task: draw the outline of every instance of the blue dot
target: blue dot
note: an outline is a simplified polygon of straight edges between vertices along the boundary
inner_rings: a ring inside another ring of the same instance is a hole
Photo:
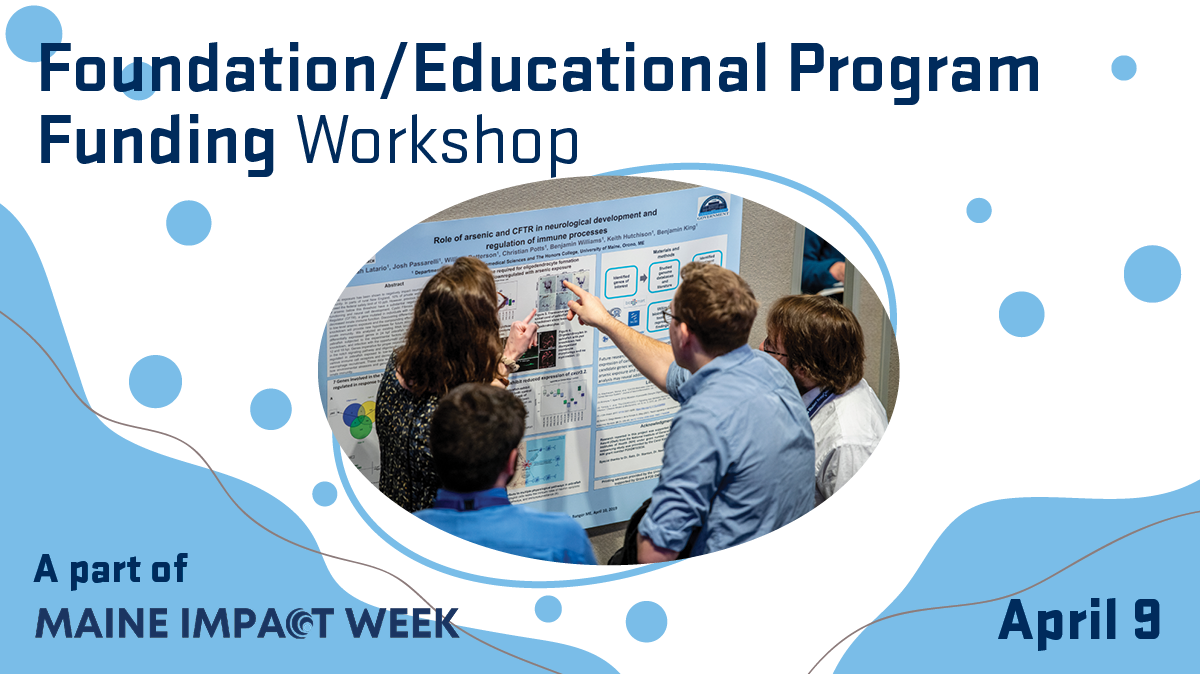
[[[1113,75],[1118,79],[1124,81],[1128,81],[1136,74],[1137,66],[1134,59],[1125,55],[1117,57],[1112,63],[1111,70]]]
[[[167,228],[170,235],[177,243],[188,246],[194,245],[204,241],[210,232],[212,220],[208,210],[200,203],[193,201],[184,201],[176,204],[169,212],[167,218]]]
[[[314,502],[323,507],[331,506],[336,500],[338,496],[337,488],[331,483],[327,481],[322,481],[313,488],[312,495]]]
[[[1000,307],[999,316],[1002,327],[1010,334],[1017,337],[1027,337],[1037,332],[1042,326],[1045,316],[1044,308],[1037,296],[1027,292],[1015,292],[1006,297]]]
[[[548,623],[556,621],[561,616],[562,610],[562,606],[560,601],[556,597],[547,595],[540,598],[535,605],[535,615],[542,621]]]
[[[667,626],[667,616],[662,607],[653,602],[644,601],[632,606],[627,615],[626,624],[628,633],[636,640],[646,643],[658,640],[665,633]]]
[[[154,355],[139,360],[132,369],[129,378],[130,391],[136,400],[144,406],[152,408],[162,408],[172,403],[180,393],[182,386],[182,378],[180,370],[172,360],[164,356]]]
[[[976,223],[982,223],[987,221],[992,215],[992,209],[991,205],[986,199],[980,198],[975,198],[970,201],[967,206],[967,214],[969,219]]]
[[[151,67],[148,63],[143,62],[141,70],[141,86],[122,93],[131,99],[140,101],[148,98],[154,93],[153,88],[153,71]],[[134,68],[135,64],[131,63],[122,70],[121,78],[122,84],[130,84],[134,82],[135,78],[135,72]]]
[[[59,43],[62,39],[62,26],[55,14],[46,8],[38,6],[27,6],[14,13],[7,24],[6,31],[6,41],[13,54],[26,62],[41,62],[41,46],[42,42]]]
[[[1160,302],[1172,296],[1178,288],[1181,278],[1181,266],[1176,257],[1168,250],[1162,247],[1152,245],[1140,248],[1130,255],[1124,267],[1124,281],[1129,291],[1138,299],[1150,303]]]
[[[277,430],[286,424],[290,418],[291,412],[291,403],[287,395],[277,389],[266,389],[256,394],[251,403],[251,416],[255,423],[262,428],[268,430]]]

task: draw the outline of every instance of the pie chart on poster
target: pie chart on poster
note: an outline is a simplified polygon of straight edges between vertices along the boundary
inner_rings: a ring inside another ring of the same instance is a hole
[[[375,404],[372,400],[361,404],[354,403],[348,406],[343,413],[343,423],[350,428],[350,432],[353,437],[360,440],[368,436],[373,426],[375,414]]]

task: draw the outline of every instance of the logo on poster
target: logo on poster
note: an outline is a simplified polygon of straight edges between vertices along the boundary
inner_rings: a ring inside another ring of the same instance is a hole
[[[698,207],[697,220],[705,220],[729,215],[728,201],[730,196],[727,192],[698,199]]]

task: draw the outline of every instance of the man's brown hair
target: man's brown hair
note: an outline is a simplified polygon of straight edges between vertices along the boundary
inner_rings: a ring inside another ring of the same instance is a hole
[[[502,348],[499,336],[500,326],[497,308],[497,294],[493,275],[485,263],[477,258],[464,256],[457,259],[452,265],[444,266],[430,279],[417,299],[404,345],[394,352],[395,366],[410,391],[419,396],[430,394],[443,395],[456,386],[469,382],[490,383],[496,375]]]
[[[677,320],[687,325],[690,332],[696,335],[705,351],[714,358],[746,344],[759,306],[758,302],[748,284],[736,273],[713,264],[691,261],[681,269],[682,281],[675,297],[674,314]]]
[[[492,488],[505,469],[512,450],[518,448],[525,432],[526,410],[521,400],[506,390],[479,383],[467,383],[457,387],[441,398],[430,425],[429,442],[433,463],[445,487],[455,492],[473,492]]]
[[[827,297],[807,295],[781,297],[773,306],[768,316],[767,331],[776,347],[785,350],[791,369],[802,371],[822,388],[832,389],[839,394],[846,392],[863,378],[865,353],[864,340],[861,326],[853,314],[841,304]]]

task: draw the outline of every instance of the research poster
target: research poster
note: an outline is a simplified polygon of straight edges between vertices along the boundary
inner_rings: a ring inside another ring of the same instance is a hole
[[[568,302],[577,297],[563,286],[568,281],[597,296],[613,316],[640,333],[667,342],[669,322],[663,315],[680,283],[682,267],[695,260],[737,270],[741,252],[742,198],[703,187],[646,196],[478,218],[424,223],[413,226],[384,247],[355,274],[331,312],[323,345],[325,373],[322,388],[335,437],[356,468],[375,486],[380,478],[380,447],[374,425],[380,377],[394,349],[403,346],[417,297],[433,273],[463,255],[478,257],[493,268],[497,289],[505,301],[499,312],[504,336],[510,324],[536,310],[537,339],[520,359],[509,388],[525,403],[526,433],[509,493],[510,501],[548,512],[566,513],[586,528],[626,521],[654,488],[662,461],[663,444],[679,404],[653,385],[598,330],[567,320]]]
[[[1199,673],[1200,456],[1195,439],[1200,231],[1194,220],[1197,161],[1195,49],[1200,3],[980,2],[502,2],[0,1],[0,572],[0,673]],[[595,331],[565,320],[563,278],[590,289],[630,328],[664,341],[671,332],[661,313],[688,261],[705,260],[739,272],[764,299],[802,286],[800,225],[843,254],[854,272],[843,293],[880,300],[862,319],[866,379],[895,357],[887,432],[850,481],[809,513],[751,542],[691,559],[634,566],[568,565],[513,555],[465,541],[399,508],[378,490],[379,381],[425,283],[446,261],[473,254],[486,261],[510,304],[500,310],[504,326],[536,309],[540,334],[510,386],[529,412],[511,499],[538,517],[556,514],[618,540],[622,521],[659,480],[663,444],[680,412]]]

